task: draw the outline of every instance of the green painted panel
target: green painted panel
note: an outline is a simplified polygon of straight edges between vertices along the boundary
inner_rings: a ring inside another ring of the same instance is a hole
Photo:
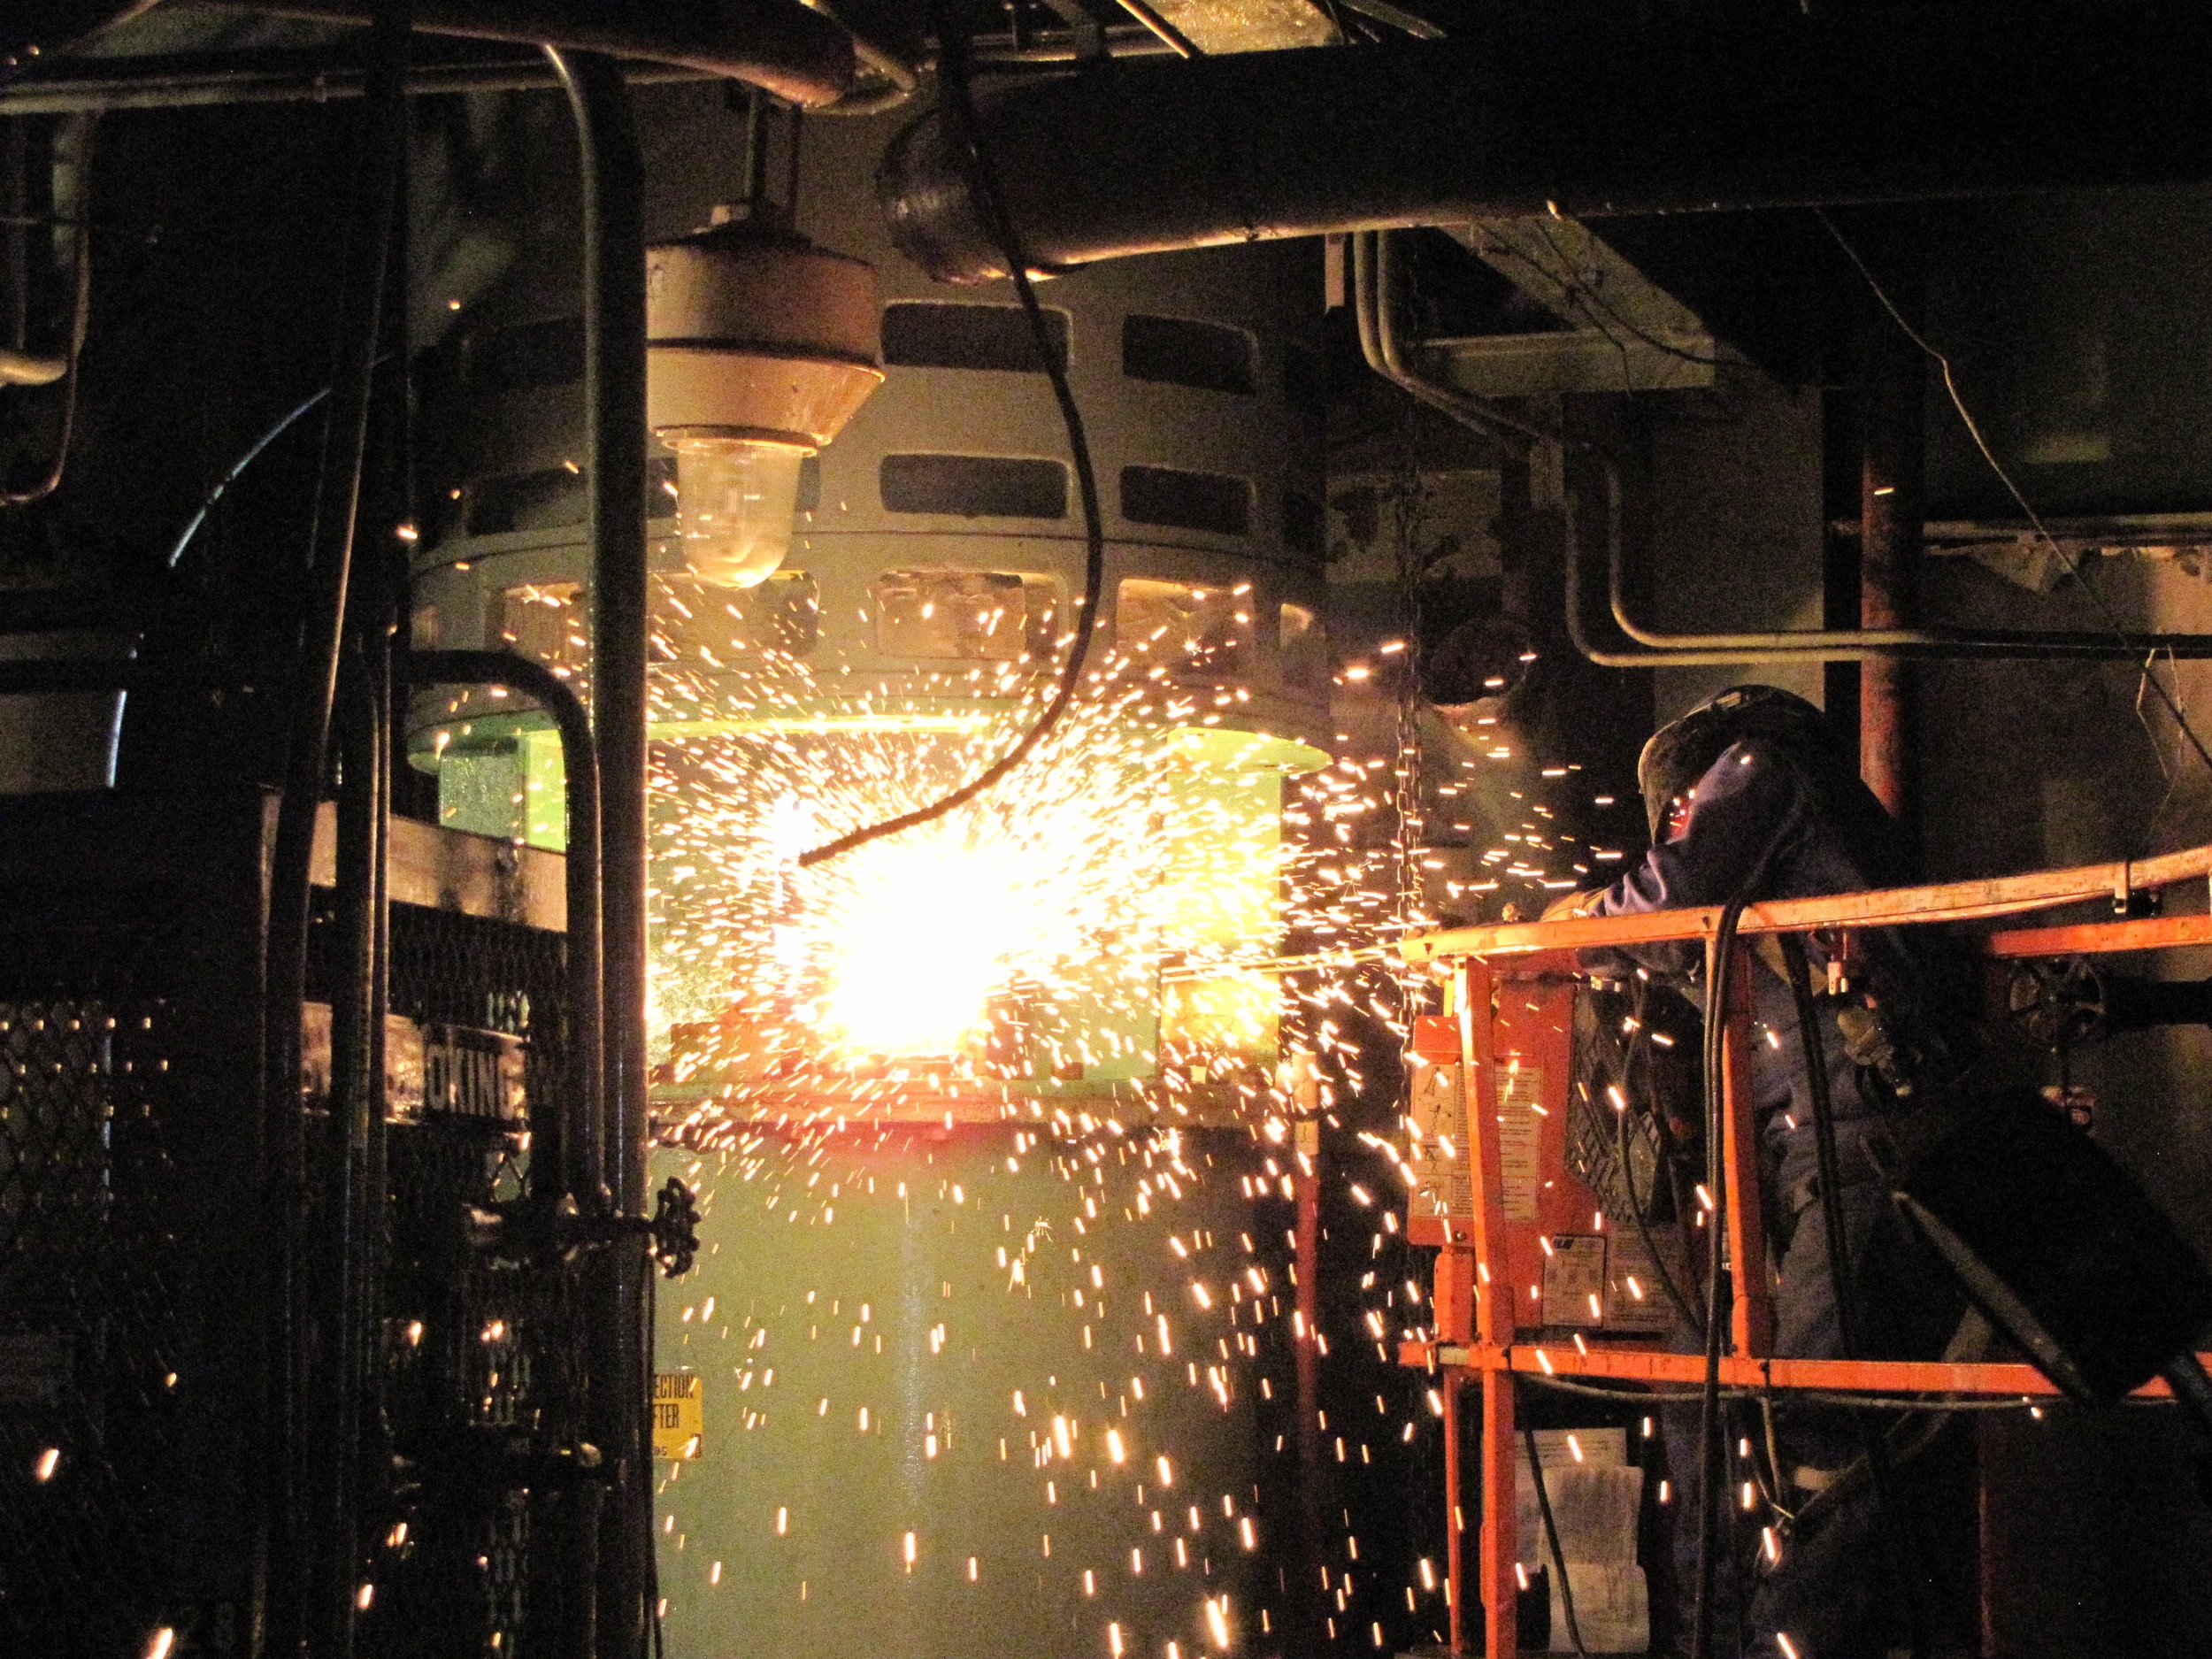
[[[703,1188],[702,1256],[692,1276],[660,1290],[657,1370],[695,1370],[704,1380],[705,1432],[697,1461],[659,1464],[660,1563],[670,1659],[769,1654],[782,1659],[1044,1659],[1112,1655],[1114,1625],[1128,1655],[1214,1653],[1211,1600],[1241,1652],[1264,1653],[1281,1623],[1289,1512],[1274,1512],[1279,1436],[1288,1428],[1290,1286],[1281,1259],[1289,1205],[1256,1195],[1271,1152],[1240,1133],[1045,1138],[1002,1127],[941,1133],[904,1127],[825,1141],[741,1136],[728,1152],[658,1155],[654,1179],[685,1172]]]
[[[518,715],[479,717],[453,730],[442,728],[419,747],[412,759],[435,772],[439,784],[440,821],[447,826],[509,839],[560,852],[566,845],[565,773],[558,733],[541,713],[530,712]]]

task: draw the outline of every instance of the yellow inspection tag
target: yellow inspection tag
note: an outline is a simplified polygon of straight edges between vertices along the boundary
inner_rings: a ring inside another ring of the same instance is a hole
[[[656,1373],[652,1379],[653,1448],[656,1457],[674,1460],[695,1459],[700,1456],[703,1436],[703,1379],[696,1372]]]

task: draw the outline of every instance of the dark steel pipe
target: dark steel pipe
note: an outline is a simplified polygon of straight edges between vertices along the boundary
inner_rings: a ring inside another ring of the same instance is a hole
[[[600,795],[598,765],[588,716],[574,688],[540,663],[496,651],[442,650],[408,652],[398,659],[399,673],[407,685],[501,686],[534,699],[554,720],[561,740],[566,795],[567,844],[565,859],[567,1060],[571,1080],[561,1113],[532,1123],[532,1192],[541,1202],[554,1202],[565,1194],[587,1203],[596,1194],[600,1179],[591,1160],[603,1070],[600,872]]]
[[[408,42],[405,29],[387,19],[377,26],[377,77],[366,108],[352,240],[338,307],[338,347],[310,551],[310,595],[295,680],[286,774],[271,853],[261,1083],[265,1213],[278,1218],[269,1263],[267,1308],[271,1322],[263,1380],[263,1506],[257,1518],[254,1651],[290,1655],[306,1641],[314,1532],[302,1507],[303,1385],[309,1363],[300,1282],[305,1240],[306,1166],[300,1089],[301,1011],[305,997],[311,850],[325,777],[358,519],[388,273],[406,150],[403,77]]]
[[[1000,166],[1005,208],[1039,269],[1060,269],[1111,257],[1254,240],[1560,211],[1578,217],[1951,197],[2004,191],[2212,178],[2212,8],[2143,5],[1877,9],[1861,16],[1805,18],[1779,6],[1692,22],[1677,8],[1630,8],[1597,0],[1511,0],[1455,22],[1452,41],[1114,63],[1008,92],[982,114],[980,141]],[[1002,257],[971,196],[957,147],[933,113],[907,130],[887,157],[878,191],[900,246],[936,279],[970,282],[1003,274]]]
[[[615,1214],[634,1216],[644,1211],[649,1125],[646,1064],[647,652],[647,503],[642,161],[625,85],[611,58],[546,49],[575,116],[582,173],[587,469],[593,553],[594,719],[602,777],[601,836],[605,1066],[600,1173]],[[596,1254],[593,1315],[594,1427],[614,1476],[598,1609],[601,1653],[610,1659],[642,1659],[650,1623],[649,1590],[653,1569],[647,1402],[650,1333],[647,1317],[649,1257],[640,1235]]]
[[[336,1200],[324,1250],[331,1272],[312,1300],[327,1325],[321,1347],[327,1368],[311,1392],[312,1409],[323,1419],[315,1439],[326,1450],[311,1469],[320,1551],[311,1603],[316,1652],[345,1656],[352,1652],[360,1571],[357,1511],[362,1474],[364,1404],[375,1349],[371,1335],[377,1297],[372,1241],[382,1229],[381,1187],[372,1180],[373,1140],[384,1124],[385,1100],[379,946],[383,932],[383,881],[386,860],[388,702],[365,643],[370,631],[357,618],[351,628],[342,680],[339,733],[343,777],[337,803],[334,871],[336,978],[326,988],[332,1006],[328,1189]]]
[[[548,50],[567,88],[580,138],[583,162],[587,442],[593,565],[593,665],[595,728],[600,777],[605,1118],[596,1155],[611,1201],[625,1214],[643,1207],[647,1087],[645,1049],[648,634],[645,353],[641,161],[625,88],[611,60]]]
[[[174,58],[56,60],[39,74],[0,86],[0,117],[96,111],[203,107],[257,103],[326,102],[363,96],[369,72],[357,64],[330,62],[328,55],[288,52]],[[511,90],[555,89],[558,83],[541,58],[414,64],[407,74],[405,90],[410,96]],[[626,77],[633,86],[709,79],[705,71],[633,61],[625,65]]]
[[[853,37],[832,19],[791,0],[628,0],[618,5],[587,0],[417,0],[411,7],[412,26],[418,32],[529,44],[672,65],[757,85],[796,105],[810,108],[834,103],[852,88],[857,70]],[[273,0],[241,8],[264,13],[340,23],[368,23],[376,12],[376,0]]]

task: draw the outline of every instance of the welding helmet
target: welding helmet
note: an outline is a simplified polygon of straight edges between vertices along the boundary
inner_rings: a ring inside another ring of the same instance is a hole
[[[1760,737],[1777,743],[1818,777],[1843,764],[1841,750],[1822,711],[1800,696],[1772,686],[1744,685],[1724,690],[1661,728],[1646,743],[1638,762],[1638,781],[1653,840],[1659,840],[1671,803],[1687,793],[1732,745],[1747,738]]]

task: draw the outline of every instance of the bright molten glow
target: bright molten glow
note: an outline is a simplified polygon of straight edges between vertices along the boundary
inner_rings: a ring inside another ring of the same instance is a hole
[[[1012,964],[1053,951],[1049,892],[1019,891],[1007,861],[992,858],[988,841],[940,823],[862,850],[827,888],[814,924],[826,986],[819,1005],[819,1027],[849,1048],[872,1054],[945,1054],[959,1050],[976,1033],[990,995],[1003,982]]]
[[[972,775],[1034,718],[1041,682],[1027,663],[992,663],[935,675],[895,696],[763,656],[733,671],[660,677],[656,791],[656,1022],[674,1026],[672,1080],[719,1076],[722,1101],[827,1098],[841,1110],[926,1089],[973,1099],[1011,1086],[1143,1087],[1179,1066],[1270,1084],[1281,1052],[1281,997],[1274,980],[1225,966],[1276,955],[1282,940],[1284,893],[1312,887],[1311,854],[1282,835],[1283,775],[1319,757],[1277,737],[1221,729],[1194,698],[1164,694],[1142,661],[1102,657],[1093,691],[1004,783],[954,814],[803,871],[796,855],[841,833],[929,803]],[[682,633],[710,629],[716,600],[703,595]],[[715,664],[741,653],[718,644],[696,653]],[[1184,976],[1163,987],[1163,965]]]

